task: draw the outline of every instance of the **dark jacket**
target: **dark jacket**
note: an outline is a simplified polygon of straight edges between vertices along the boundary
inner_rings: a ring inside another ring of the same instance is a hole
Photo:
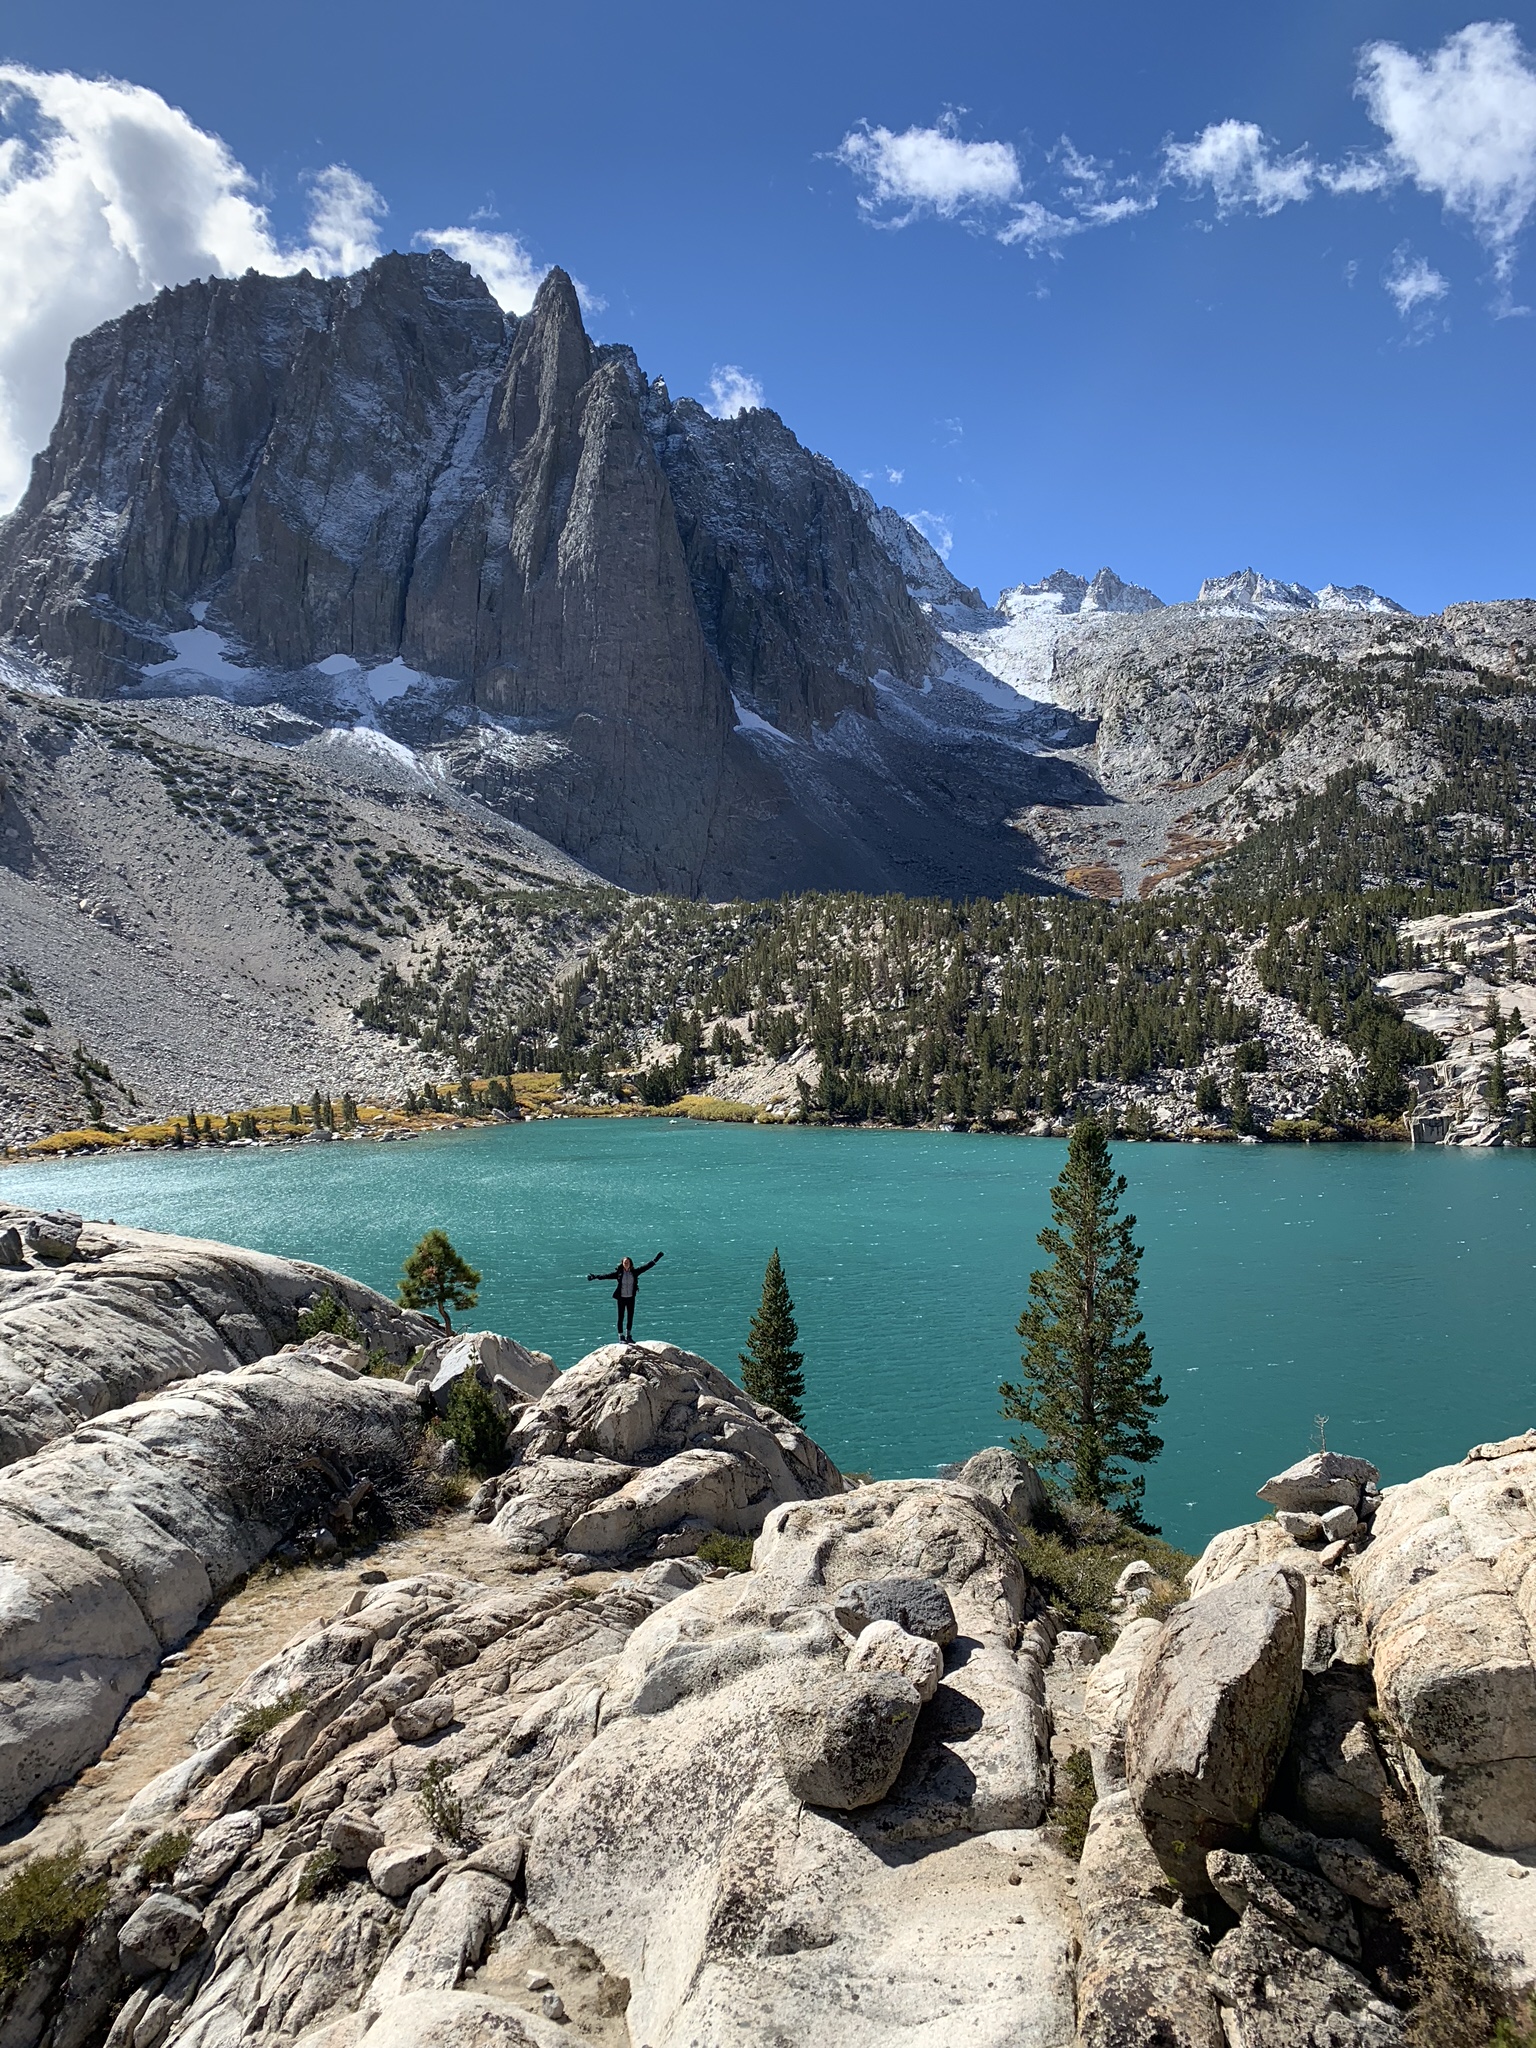
[[[617,1301],[622,1299],[622,1281],[623,1267],[618,1267],[611,1272],[601,1273],[590,1273],[587,1277],[589,1281],[598,1280],[613,1280],[620,1284],[615,1286],[613,1298]],[[664,1254],[658,1253],[655,1258],[645,1264],[632,1269],[637,1293],[639,1276],[651,1270]]]

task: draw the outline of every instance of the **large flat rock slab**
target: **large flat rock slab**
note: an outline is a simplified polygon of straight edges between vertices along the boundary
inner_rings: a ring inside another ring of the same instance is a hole
[[[279,1358],[207,1375],[95,1420],[0,1473],[0,1825],[22,1812],[39,1793],[71,1779],[100,1753],[121,1714],[167,1651],[186,1637],[211,1604],[268,1554],[315,1483],[304,1463],[316,1454],[407,1465],[420,1423],[414,1394],[392,1382],[356,1376],[298,1350]]]
[[[331,1292],[356,1316],[365,1340],[399,1363],[440,1333],[426,1318],[402,1310],[372,1289],[323,1267],[208,1241],[65,1217],[66,1229],[39,1213],[0,1205],[0,1233],[13,1227],[26,1245],[25,1265],[0,1268],[0,1465],[25,1457],[83,1422],[153,1392],[207,1372],[226,1372],[272,1354],[294,1340],[296,1316],[319,1295]]]

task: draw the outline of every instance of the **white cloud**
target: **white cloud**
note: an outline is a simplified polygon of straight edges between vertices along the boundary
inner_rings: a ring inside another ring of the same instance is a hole
[[[1425,192],[1439,197],[1448,211],[1466,218],[1493,256],[1501,279],[1510,275],[1515,241],[1536,210],[1536,70],[1509,22],[1472,22],[1423,59],[1389,42],[1374,43],[1363,52],[1357,89],[1376,124],[1386,132],[1391,166]]]
[[[1030,199],[1015,207],[1012,220],[1003,228],[997,231],[997,240],[1007,245],[1023,245],[1033,253],[1052,249],[1061,241],[1082,231],[1086,224],[1083,220],[1054,212],[1039,202]]]
[[[1112,164],[1076,148],[1070,137],[1063,135],[1048,159],[1058,169],[1060,202],[1069,210],[1072,230],[1109,225],[1156,209],[1157,190],[1146,188],[1139,176],[1115,177]],[[1016,235],[1007,239],[1025,239]]]
[[[904,469],[888,467],[886,471],[887,481],[893,485],[899,485],[904,479]]]
[[[1376,194],[1387,190],[1396,182],[1395,173],[1383,157],[1372,155],[1356,155],[1339,164],[1319,164],[1314,168],[1319,186],[1335,196]]]
[[[1507,293],[1518,238],[1536,215],[1536,66],[1510,22],[1472,22],[1422,57],[1384,40],[1363,48],[1354,85],[1386,145],[1352,150],[1336,162],[1321,161],[1304,147],[1286,153],[1254,122],[1231,118],[1208,124],[1192,141],[1166,141],[1156,166],[1127,176],[1114,175],[1110,161],[1078,149],[1066,135],[1042,155],[1040,176],[1026,181],[1019,154],[1009,143],[963,141],[952,113],[932,127],[895,131],[866,123],[846,135],[834,155],[863,183],[860,208],[886,225],[901,226],[924,213],[973,219],[982,207],[1008,207],[995,238],[1030,254],[1058,256],[1070,238],[1150,212],[1170,184],[1210,193],[1221,218],[1248,210],[1267,216],[1317,197],[1383,194],[1411,182],[1469,224],[1492,256],[1502,288],[1498,311],[1513,312]]]
[[[715,367],[710,380],[710,399],[704,408],[718,419],[732,418],[745,411],[760,408],[764,400],[763,388],[759,380],[732,363]]]
[[[1225,215],[1250,207],[1262,214],[1273,214],[1288,204],[1310,197],[1317,169],[1305,155],[1276,156],[1262,130],[1254,123],[1229,119],[1209,126],[1191,143],[1165,145],[1164,159],[1166,174],[1196,188],[1210,187],[1219,213]]]
[[[1536,213],[1536,68],[1510,22],[1473,22],[1423,57],[1383,40],[1361,51],[1355,89],[1386,141],[1384,150],[1352,154],[1337,164],[1315,162],[1305,151],[1278,155],[1255,124],[1230,119],[1208,127],[1191,143],[1165,146],[1165,175],[1212,191],[1222,215],[1250,207],[1266,215],[1321,191],[1338,196],[1384,193],[1410,181],[1467,222],[1494,258],[1496,275],[1506,284],[1513,271],[1516,241]]]
[[[1155,191],[1142,194],[1124,193],[1115,198],[1087,203],[1082,207],[1080,217],[1085,224],[1091,226],[1107,226],[1154,210],[1158,203]]]
[[[948,219],[975,208],[1005,203],[1022,190],[1018,159],[1012,144],[996,141],[967,142],[958,135],[953,114],[931,127],[911,127],[899,133],[866,123],[846,134],[833,156],[853,172],[866,188],[858,203],[868,215],[895,208],[882,216],[888,226],[903,226],[927,211]]]
[[[24,487],[30,454],[46,440],[58,405],[66,353],[74,337],[169,285],[208,274],[309,269],[325,274],[354,268],[379,254],[375,230],[384,202],[367,182],[340,165],[321,172],[312,182],[309,242],[280,248],[247,173],[219,138],[203,131],[154,92],[129,83],[0,66],[0,124],[10,131],[0,142],[0,512],[15,502]]]
[[[296,267],[301,257],[305,265],[323,275],[345,275],[369,265],[380,255],[378,224],[389,210],[373,185],[343,165],[331,165],[310,180],[311,200],[309,227],[311,242],[307,251],[290,251],[281,259],[283,269]]]
[[[1383,286],[1393,301],[1400,316],[1408,320],[1422,308],[1442,300],[1450,291],[1449,282],[1422,257],[1413,256],[1405,243],[1396,250],[1383,275]]]
[[[412,238],[422,246],[440,248],[476,271],[504,310],[522,316],[530,310],[540,282],[547,273],[548,266],[538,266],[516,235],[468,227],[420,231]]]
[[[45,443],[57,410],[68,348],[76,337],[166,287],[200,277],[244,272],[346,274],[368,265],[381,253],[380,223],[389,209],[372,185],[344,165],[331,165],[310,178],[307,234],[295,244],[278,240],[250,176],[224,143],[150,89],[127,82],[0,65],[0,515],[16,502],[25,486],[31,454]],[[502,304],[524,311],[541,274],[514,236],[475,229],[445,229],[417,238],[461,257],[479,271]],[[583,291],[583,305],[598,311],[603,303]]]
[[[504,310],[521,317],[530,311],[539,286],[551,266],[538,264],[517,236],[479,226],[418,231],[412,238],[417,246],[441,249],[476,272]],[[588,316],[607,309],[607,300],[587,288],[579,278],[572,280],[580,305]]]
[[[923,509],[902,515],[907,522],[930,543],[941,558],[947,561],[953,549],[953,534],[947,520],[942,516]]]

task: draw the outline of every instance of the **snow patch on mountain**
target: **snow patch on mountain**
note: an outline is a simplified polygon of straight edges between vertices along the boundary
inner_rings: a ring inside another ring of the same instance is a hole
[[[360,724],[350,727],[327,727],[319,736],[305,742],[301,750],[308,754],[325,754],[335,761],[344,777],[350,771],[364,784],[378,781],[380,767],[387,771],[383,779],[394,786],[423,791],[436,787],[442,779],[426,765],[416,751],[376,727]]]
[[[1054,702],[1052,687],[1057,637],[1064,610],[1059,593],[1023,588],[1003,592],[996,608],[979,607],[966,613],[954,606],[938,624],[941,637],[963,660],[946,667],[946,679],[965,685],[998,702],[994,689],[998,684],[1016,700]],[[981,677],[987,678],[994,688],[979,687]]]
[[[732,701],[736,715],[735,731],[748,736],[754,736],[791,746],[797,744],[793,738],[763,718],[732,692]]]
[[[0,685],[13,690],[34,695],[59,697],[66,694],[61,685],[46,674],[40,666],[12,649],[0,651]]]
[[[462,686],[411,667],[399,656],[367,668],[351,654],[336,652],[294,672],[276,672],[244,662],[241,644],[204,623],[209,606],[202,600],[190,607],[195,626],[163,636],[172,651],[164,661],[144,664],[139,670],[142,696],[215,696],[242,706],[278,702],[308,714],[319,712],[344,726],[377,730],[379,710],[411,696],[442,703]]]
[[[141,671],[146,681],[180,684],[184,679],[247,686],[259,679],[261,673],[239,665],[228,658],[226,639],[214,630],[200,623],[191,628],[166,635],[167,644],[175,651],[163,662],[145,665]]]

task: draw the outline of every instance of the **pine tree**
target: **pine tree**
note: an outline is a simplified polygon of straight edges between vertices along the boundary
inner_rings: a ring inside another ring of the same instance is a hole
[[[798,1331],[793,1306],[778,1251],[775,1247],[765,1269],[761,1303],[750,1324],[748,1350],[740,1355],[745,1392],[754,1400],[773,1409],[795,1424],[804,1424],[803,1401],[805,1390],[802,1353],[797,1349]]]
[[[1149,1464],[1164,1446],[1149,1428],[1150,1416],[1167,1399],[1151,1366],[1151,1348],[1140,1327],[1137,1271],[1142,1254],[1131,1238],[1136,1218],[1117,1214],[1127,1181],[1113,1171],[1107,1136],[1101,1124],[1083,1119],[1071,1131],[1067,1162],[1050,1196],[1054,1222],[1037,1240],[1053,1263],[1031,1274],[1028,1303],[1017,1326],[1024,1343],[1022,1382],[1000,1386],[1004,1415],[1039,1434],[1039,1445],[1020,1435],[1021,1450],[1067,1472],[1072,1498],[1137,1514],[1145,1482],[1124,1470],[1128,1464]]]
[[[1502,1048],[1495,1050],[1494,1058],[1485,1085],[1485,1098],[1490,1108],[1501,1113],[1507,1106],[1509,1099],[1508,1082]]]
[[[453,1334],[448,1309],[463,1310],[476,1305],[481,1274],[466,1263],[440,1228],[428,1230],[405,1260],[397,1298],[401,1306],[438,1316],[447,1335]]]
[[[1196,1087],[1195,1106],[1198,1115],[1209,1117],[1223,1114],[1223,1101],[1219,1084],[1215,1076],[1205,1071],[1199,1076]]]

